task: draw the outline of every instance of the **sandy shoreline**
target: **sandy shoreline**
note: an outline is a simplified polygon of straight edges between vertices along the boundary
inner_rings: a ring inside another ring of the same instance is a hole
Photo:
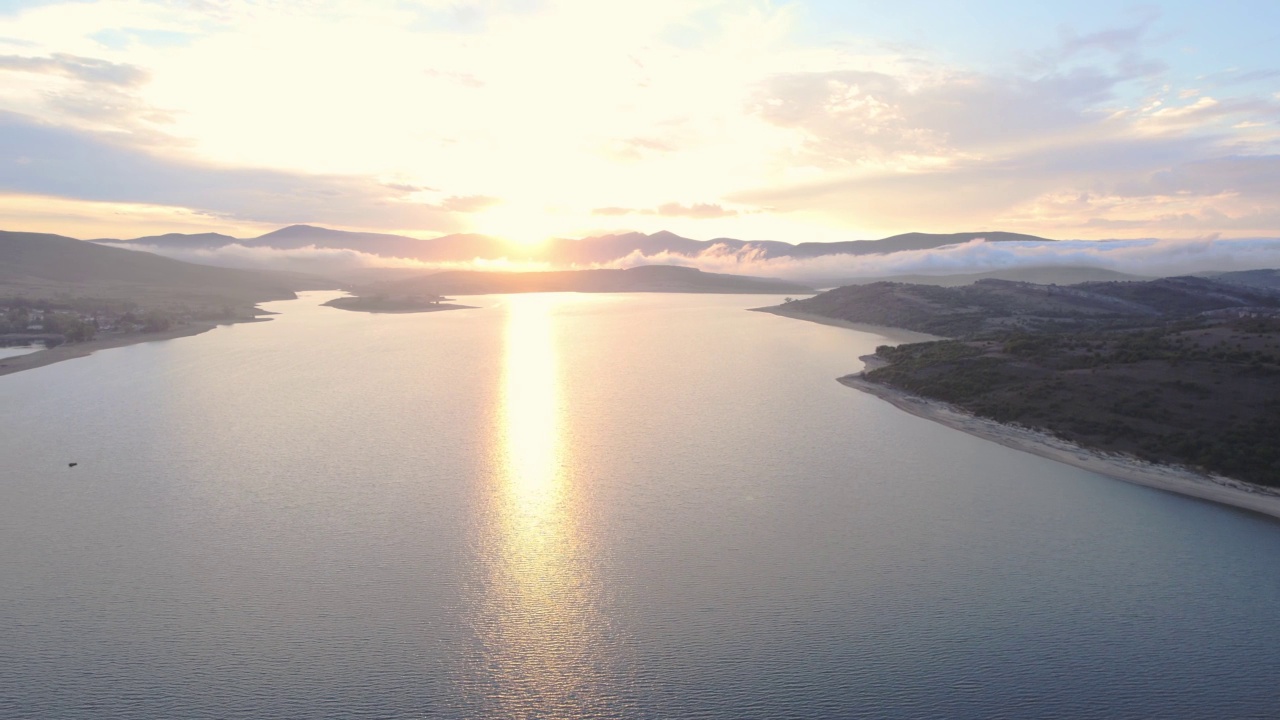
[[[1280,518],[1280,492],[1219,476],[1209,476],[1187,468],[1149,463],[1133,457],[1096,451],[1065,441],[1047,433],[1015,425],[1008,425],[979,417],[946,403],[913,395],[894,388],[867,380],[861,372],[839,378],[840,383],[876,396],[911,414],[1005,446],[1128,482],[1235,507]]]
[[[66,360],[87,356],[97,351],[142,343],[167,340],[200,334],[220,326],[248,322],[259,322],[269,320],[269,317],[256,317],[251,319],[239,320],[232,322],[193,322],[161,332],[140,332],[109,336],[88,341],[75,343],[68,343],[52,348],[12,357],[0,359],[0,376],[44,366]]]
[[[826,317],[821,315],[790,310],[783,306],[770,306],[772,307],[750,308],[750,311],[767,313],[789,318],[802,320],[831,326],[840,327],[883,336],[894,341],[899,344],[941,340],[947,338],[894,327],[859,323]]]
[[[865,379],[864,372],[890,364],[878,355],[863,355],[864,371],[838,378],[840,383],[878,397],[911,414],[998,444],[1120,480],[1280,518],[1280,491],[1220,476],[1210,476],[1185,467],[1149,463],[1134,457],[1088,449],[1041,431],[981,418],[949,404],[915,395]],[[752,310],[881,335],[901,343],[924,342],[945,338],[901,329],[849,322],[801,312],[792,312],[783,307],[765,307]]]

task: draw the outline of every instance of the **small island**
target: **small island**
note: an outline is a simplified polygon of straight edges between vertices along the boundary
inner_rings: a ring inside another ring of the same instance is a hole
[[[467,309],[477,309],[473,306],[450,303],[451,298],[435,295],[402,295],[398,296],[372,295],[370,296],[346,296],[327,301],[322,305],[345,310],[373,313],[417,313]]]

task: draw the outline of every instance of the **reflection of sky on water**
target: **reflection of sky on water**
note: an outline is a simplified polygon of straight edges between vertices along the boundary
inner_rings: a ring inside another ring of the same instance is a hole
[[[46,349],[45,346],[41,344],[42,345],[14,346],[0,347],[0,359],[19,356]]]

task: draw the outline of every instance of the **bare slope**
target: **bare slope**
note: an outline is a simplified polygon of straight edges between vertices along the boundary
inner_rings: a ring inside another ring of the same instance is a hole
[[[272,273],[221,268],[182,262],[148,253],[107,247],[58,235],[0,231],[0,294],[42,297],[58,294],[87,297],[128,299],[137,302],[164,299],[202,304],[240,304],[292,297],[298,280]]]

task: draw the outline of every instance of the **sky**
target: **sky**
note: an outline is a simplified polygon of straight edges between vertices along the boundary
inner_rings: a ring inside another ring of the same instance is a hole
[[[1048,3],[943,0],[764,2],[652,0],[642,3],[542,0],[341,2],[337,0],[40,1],[0,0],[0,228],[119,238],[170,232],[220,232],[248,238],[294,222],[427,237],[475,231],[523,242],[624,230],[795,242],[870,239],[902,232],[1013,231],[1064,239],[1280,237],[1280,2]]]

